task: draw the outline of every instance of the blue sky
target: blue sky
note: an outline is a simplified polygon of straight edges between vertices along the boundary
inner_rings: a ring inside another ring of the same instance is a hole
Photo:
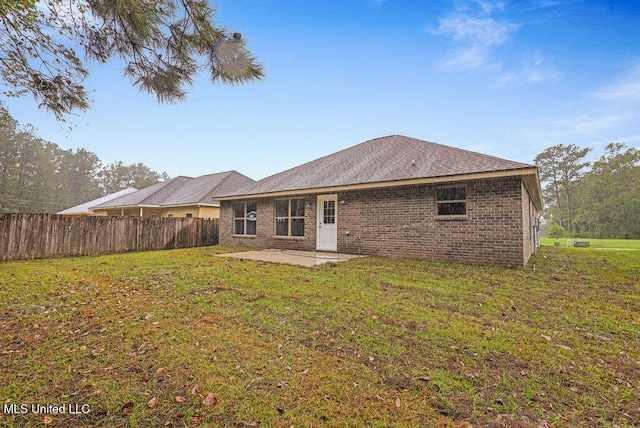
[[[234,169],[256,180],[376,137],[400,134],[528,163],[545,148],[560,143],[594,147],[595,156],[610,142],[623,142],[640,148],[640,5],[638,1],[537,0],[533,1],[409,0],[216,0],[218,22],[241,33],[264,66],[267,76],[263,82],[231,87],[211,84],[205,76],[197,80],[185,104],[158,105],[154,97],[134,89],[122,75],[120,63],[94,66],[86,85],[93,89],[91,110],[71,119],[74,126],[57,123],[52,115],[38,110],[32,98],[4,100],[12,115],[22,123],[32,123],[42,137],[67,149],[87,148],[105,161],[142,162],[157,171],[165,171],[171,176],[195,176]]]

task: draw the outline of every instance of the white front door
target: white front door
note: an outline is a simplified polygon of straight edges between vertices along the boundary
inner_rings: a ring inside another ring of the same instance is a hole
[[[330,251],[337,251],[337,195],[333,194],[334,195],[319,195],[317,201],[317,250]]]

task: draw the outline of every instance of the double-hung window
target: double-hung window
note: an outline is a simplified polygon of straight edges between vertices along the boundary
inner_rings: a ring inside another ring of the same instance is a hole
[[[234,204],[234,234],[239,235],[256,235],[257,207],[257,202],[240,202]]]
[[[448,187],[446,188],[440,188],[436,190],[437,216],[466,216],[466,187]]]
[[[281,236],[300,237],[304,236],[304,226],[305,204],[304,198],[297,199],[276,200],[276,236]]]

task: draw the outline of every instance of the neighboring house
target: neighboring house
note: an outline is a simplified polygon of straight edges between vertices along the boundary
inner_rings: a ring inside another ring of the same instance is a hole
[[[219,202],[213,201],[212,197],[221,193],[230,193],[255,181],[235,171],[229,171],[220,173],[206,175],[194,178],[181,176],[143,188],[134,192],[92,207],[95,215],[108,216],[172,217],[219,218]]]
[[[390,136],[372,140],[263,179],[217,199],[221,202],[220,244],[305,250],[315,250],[512,266],[524,265],[538,246],[537,219],[542,203],[538,172],[535,166],[402,136]]]
[[[57,213],[57,214],[68,215],[94,215],[93,210],[90,208],[97,205],[102,204],[117,198],[129,194],[138,190],[134,188],[127,188],[114,193],[113,193],[73,207],[64,210]]]

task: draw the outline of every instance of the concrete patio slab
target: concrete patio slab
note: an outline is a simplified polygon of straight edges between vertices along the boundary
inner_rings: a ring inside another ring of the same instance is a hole
[[[217,257],[228,257],[268,262],[290,264],[310,267],[319,265],[330,262],[339,262],[361,257],[357,255],[330,253],[326,252],[304,251],[292,250],[269,249],[265,250],[256,250],[232,253],[218,254]]]

